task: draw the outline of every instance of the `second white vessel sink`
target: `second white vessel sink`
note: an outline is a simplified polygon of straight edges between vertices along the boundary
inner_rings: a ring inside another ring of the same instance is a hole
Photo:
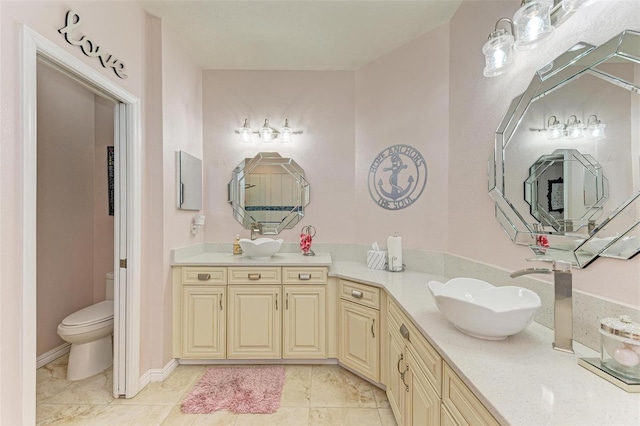
[[[276,240],[269,238],[258,238],[254,240],[248,239],[240,239],[239,242],[243,252],[250,258],[258,260],[264,260],[269,258],[276,254],[280,250],[283,240],[281,239]]]
[[[541,306],[541,298],[534,292],[524,288],[513,286],[496,287],[484,281],[471,278],[456,278],[444,283],[433,281],[428,282],[429,288],[435,299],[438,309],[456,328],[465,333],[478,338],[493,340],[500,340],[523,330],[532,322],[536,313]]]

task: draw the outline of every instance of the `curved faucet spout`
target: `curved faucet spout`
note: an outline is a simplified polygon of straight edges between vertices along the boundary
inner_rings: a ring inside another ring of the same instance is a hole
[[[516,271],[510,274],[510,278],[515,278],[523,275],[534,274],[550,274],[553,272],[551,269],[543,268],[526,268],[528,269],[524,269]]]

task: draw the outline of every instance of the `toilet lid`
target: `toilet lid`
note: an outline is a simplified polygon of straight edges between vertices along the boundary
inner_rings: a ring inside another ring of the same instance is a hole
[[[113,318],[114,309],[113,300],[106,300],[84,308],[66,317],[62,322],[63,325],[68,326],[85,326],[109,320]]]

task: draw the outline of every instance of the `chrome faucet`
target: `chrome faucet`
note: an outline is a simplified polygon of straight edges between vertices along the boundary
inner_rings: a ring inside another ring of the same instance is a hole
[[[251,234],[250,236],[251,240],[255,240],[257,237],[257,235],[261,235],[262,233],[262,224],[255,222],[251,224]]]
[[[572,282],[571,263],[564,261],[553,261],[553,269],[541,268],[530,268],[516,271],[509,275],[513,278],[529,274],[554,274],[554,289],[555,293],[554,306],[554,337],[553,348],[557,350],[574,354],[572,341],[573,333],[572,302]]]

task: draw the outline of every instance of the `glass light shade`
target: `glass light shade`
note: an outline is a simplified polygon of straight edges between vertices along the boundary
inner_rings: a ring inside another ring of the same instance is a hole
[[[259,129],[259,135],[263,142],[271,142],[273,139],[273,129],[268,126],[268,120],[265,119],[265,122],[262,128]]]
[[[578,9],[582,6],[587,4],[590,0],[562,0],[562,9],[566,12],[573,12]]]
[[[562,138],[564,135],[564,131],[565,125],[561,123],[551,124],[547,129],[547,138],[550,140],[556,140]]]
[[[280,137],[282,142],[285,143],[291,143],[293,140],[293,133],[292,129],[288,126],[288,120],[285,120],[285,125],[280,130]]]
[[[550,38],[554,31],[554,27],[551,25],[550,14],[553,3],[551,0],[532,0],[521,7],[514,15],[513,21],[515,28],[515,43],[514,48],[517,50],[528,50],[537,47],[542,41]]]
[[[580,121],[576,121],[572,123],[567,125],[567,136],[566,134],[567,139],[578,139],[584,136],[584,125],[582,125]]]
[[[238,131],[240,135],[242,141],[246,143],[250,143],[252,140],[252,133],[253,133],[250,127],[249,127],[247,119],[245,119],[245,121],[243,125]]]
[[[587,131],[587,136],[592,139],[597,140],[604,139],[606,138],[605,131],[606,124],[602,123],[598,121],[596,122],[592,122],[588,124]]]
[[[489,39],[483,46],[482,51],[485,56],[486,64],[482,74],[486,77],[493,77],[504,73],[514,64],[513,55],[513,49],[514,37],[503,30],[497,30],[491,34]]]

